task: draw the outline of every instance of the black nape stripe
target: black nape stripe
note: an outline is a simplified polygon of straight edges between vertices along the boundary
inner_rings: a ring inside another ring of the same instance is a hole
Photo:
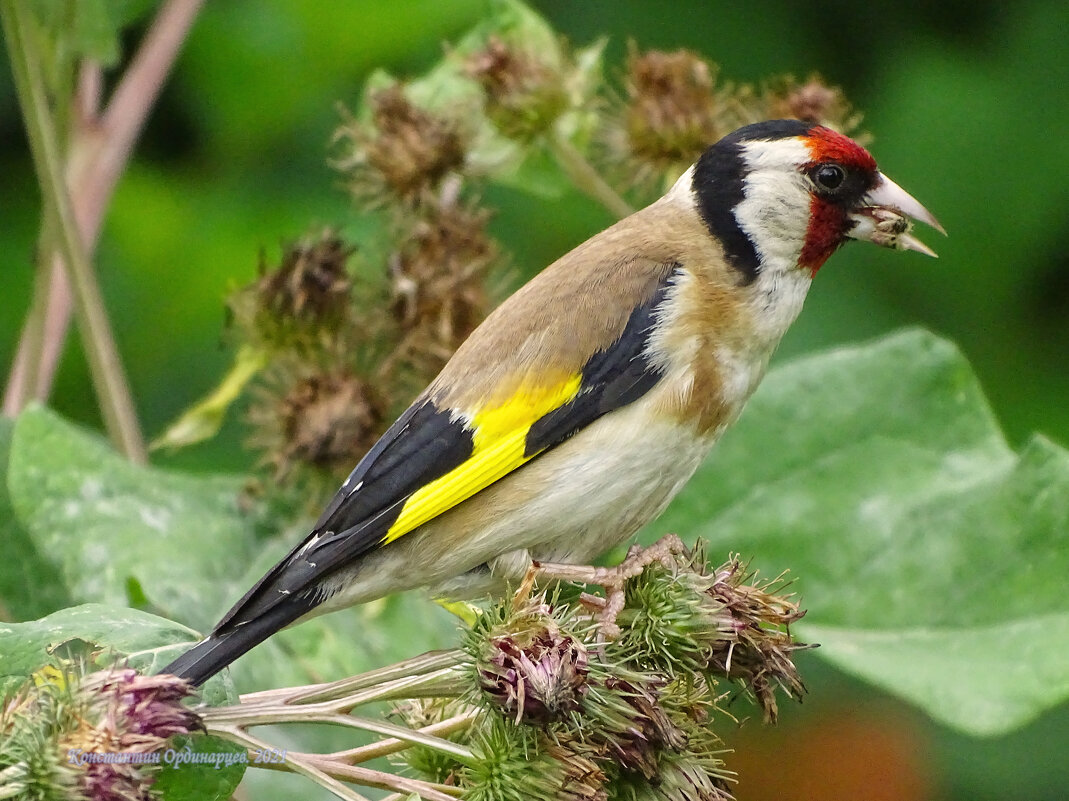
[[[647,344],[656,322],[656,311],[664,302],[681,265],[676,263],[650,299],[633,310],[619,339],[604,350],[596,352],[583,367],[579,392],[573,400],[545,415],[531,426],[525,442],[525,456],[530,457],[561,443],[601,416],[635,401],[651,389],[662,376],[662,371],[648,361]]]
[[[740,273],[743,285],[752,284],[760,270],[760,261],[753,242],[741,228],[734,214],[735,207],[744,200],[744,179],[746,168],[742,155],[742,144],[751,141],[790,138],[806,134],[813,126],[797,120],[777,120],[748,125],[729,134],[707,149],[697,162],[693,176],[692,185],[697,199],[699,212],[709,231],[721,242],[730,265]]]

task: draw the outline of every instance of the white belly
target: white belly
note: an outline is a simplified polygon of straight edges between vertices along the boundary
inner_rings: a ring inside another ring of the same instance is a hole
[[[586,563],[625,540],[660,513],[694,473],[713,443],[697,438],[692,430],[670,422],[651,424],[638,404],[592,425],[572,447],[561,446],[559,453],[546,454],[545,464],[533,465],[532,479],[547,486],[539,497],[517,514],[516,526],[524,530],[525,546],[533,558],[548,561]]]

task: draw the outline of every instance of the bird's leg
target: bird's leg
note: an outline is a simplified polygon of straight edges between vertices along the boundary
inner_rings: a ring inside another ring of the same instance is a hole
[[[538,570],[533,561],[530,561],[519,586],[513,595],[512,601],[514,607],[518,607],[528,600],[533,590],[538,574]]]
[[[612,567],[587,566],[537,561],[532,561],[532,566],[542,576],[558,581],[567,581],[604,586],[620,584],[638,575],[649,565],[658,562],[669,568],[673,568],[676,563],[674,557],[686,553],[686,548],[677,535],[670,534],[663,537],[652,545],[645,548],[635,544],[630,548],[625,558],[619,565]]]
[[[605,592],[604,599],[584,592],[580,598],[585,604],[598,608],[597,618],[604,634],[609,637],[616,637],[620,631],[615,621],[625,602],[624,588],[627,581],[639,575],[649,565],[658,562],[670,570],[676,567],[676,556],[686,553],[686,548],[677,535],[668,534],[647,548],[635,545],[630,548],[625,559],[616,567],[596,567],[534,561],[528,573],[558,581],[568,581],[601,586]]]

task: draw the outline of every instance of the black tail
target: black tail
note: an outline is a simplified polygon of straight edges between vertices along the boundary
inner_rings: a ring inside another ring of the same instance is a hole
[[[187,679],[195,686],[199,686],[234,661],[281,629],[298,619],[318,604],[307,599],[292,598],[274,607],[245,623],[225,625],[194,646],[160,671]]]

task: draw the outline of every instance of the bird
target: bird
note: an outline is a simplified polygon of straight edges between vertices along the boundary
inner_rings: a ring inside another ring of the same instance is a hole
[[[685,485],[759,384],[775,348],[798,315],[819,267],[850,239],[937,255],[912,234],[912,219],[946,233],[932,213],[880,171],[866,148],[828,127],[796,120],[774,120],[746,125],[713,143],[660,199],[600,232],[544,269],[496,308],[459,347],[444,368],[367,453],[333,496],[312,529],[225,614],[209,635],[162,670],[199,685],[279,630],[308,617],[422,586],[441,598],[472,598],[502,590],[537,562],[585,565],[653,520]]]

